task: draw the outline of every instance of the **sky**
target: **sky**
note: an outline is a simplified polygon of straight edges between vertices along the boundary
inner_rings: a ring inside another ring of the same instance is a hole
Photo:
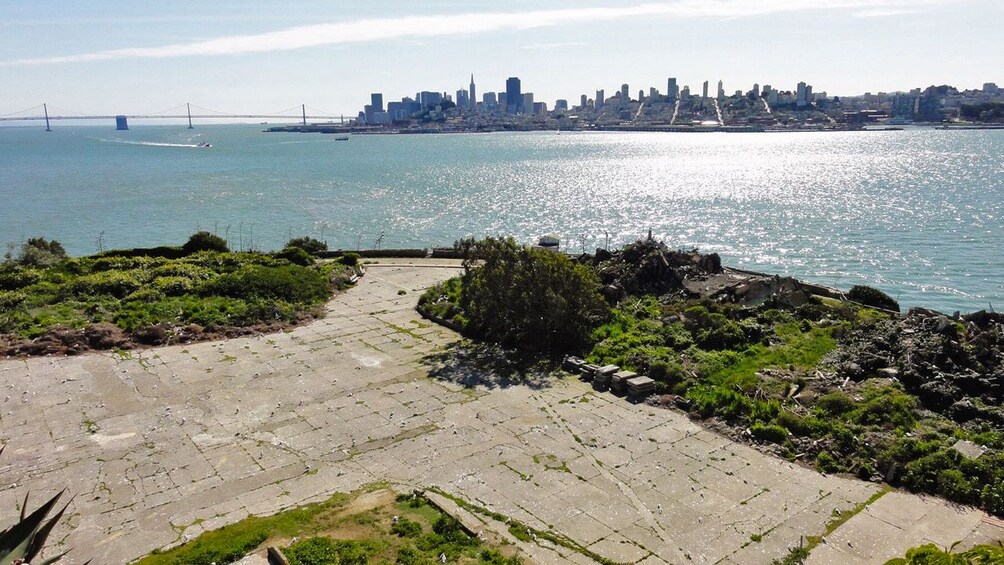
[[[831,95],[849,95],[948,84],[961,88],[979,88],[986,82],[1004,83],[1004,0],[508,0],[504,2],[368,0],[364,2],[301,0],[279,2],[215,0],[152,2],[88,0],[3,0],[0,9],[0,117],[47,103],[51,111],[67,114],[157,113],[186,104],[229,113],[274,113],[305,105],[321,113],[355,115],[376,91],[388,102],[424,90],[453,92],[466,87],[473,72],[478,92],[504,91],[506,77],[520,76],[524,92],[533,92],[538,102],[564,98],[575,104],[583,92],[592,98],[597,88],[611,93],[627,82],[632,94],[654,87],[665,93],[668,76],[698,91],[703,81],[723,81],[727,91],[749,90],[754,82],[792,91],[799,80]]]

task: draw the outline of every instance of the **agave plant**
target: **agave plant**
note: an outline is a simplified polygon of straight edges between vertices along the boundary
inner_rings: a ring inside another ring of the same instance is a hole
[[[54,527],[62,517],[69,504],[69,502],[50,519],[46,521],[46,517],[56,504],[60,497],[64,494],[65,490],[57,494],[44,504],[27,516],[28,498],[27,493],[21,509],[20,519],[16,524],[0,532],[0,565],[51,565],[67,554],[68,550],[38,562],[31,562],[41,551],[49,535]],[[0,446],[1,455],[5,446]]]

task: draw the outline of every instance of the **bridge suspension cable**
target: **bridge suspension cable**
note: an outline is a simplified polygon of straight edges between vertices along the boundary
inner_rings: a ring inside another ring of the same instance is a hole
[[[330,112],[314,107],[310,106],[306,106],[306,108],[312,111],[320,114],[329,116],[334,117],[342,115],[343,114],[334,113]]]
[[[40,104],[39,105],[26,109],[6,114],[0,114],[0,118],[5,117],[9,117],[14,116],[18,114],[26,114],[33,111],[37,111],[42,109],[44,105]]]

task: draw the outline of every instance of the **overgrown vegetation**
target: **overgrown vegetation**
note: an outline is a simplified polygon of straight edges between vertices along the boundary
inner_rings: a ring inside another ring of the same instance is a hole
[[[205,231],[193,235],[183,247],[108,252],[88,257],[65,258],[54,261],[24,260],[25,254],[0,264],[0,334],[6,334],[9,352],[35,354],[65,351],[70,353],[89,348],[127,347],[132,343],[154,344],[195,339],[202,335],[248,327],[285,325],[319,313],[317,307],[330,297],[333,288],[345,285],[347,267],[337,263],[314,264],[313,258],[297,247],[274,254],[225,252],[225,241]],[[38,237],[24,246],[53,257],[62,246]]]
[[[885,311],[900,309],[894,300],[877,289],[856,286],[851,293],[856,302],[883,309],[805,295],[789,302],[776,298],[740,306],[736,290],[696,299],[682,282],[690,275],[702,280],[722,271],[717,259],[692,252],[673,252],[652,241],[633,243],[623,251],[569,262],[584,282],[573,284],[551,278],[537,256],[507,240],[468,244],[473,252],[464,277],[440,284],[421,296],[419,311],[446,322],[472,336],[525,348],[533,335],[541,342],[551,327],[574,325],[590,334],[564,335],[560,343],[578,343],[590,364],[613,364],[654,378],[660,403],[680,406],[699,418],[713,418],[726,425],[736,439],[754,442],[790,460],[811,464],[824,473],[846,473],[977,506],[1004,517],[1004,410],[1000,406],[1004,390],[997,376],[1004,367],[1004,316],[983,312],[953,320],[925,310],[901,317]],[[617,301],[603,324],[595,325],[600,315],[577,317],[535,301],[537,294],[560,294],[564,304],[589,304],[585,312],[603,312],[591,302],[596,290],[590,268],[605,280],[604,296]],[[960,439],[972,442],[983,454],[967,456],[953,447]]]
[[[464,333],[493,343],[549,351],[575,351],[587,346],[591,330],[607,317],[609,309],[599,293],[600,285],[595,273],[586,266],[574,262],[564,255],[518,245],[511,239],[487,238],[483,240],[465,242],[465,270],[460,282],[448,282],[425,294],[420,301],[420,310],[456,324]],[[436,292],[446,293],[446,300]]]
[[[968,550],[956,553],[955,550],[956,544],[946,548],[941,548],[934,544],[926,544],[908,550],[904,558],[897,558],[887,561],[884,565],[993,565],[1004,563],[1004,546],[979,545]]]
[[[396,495],[379,485],[374,485],[350,494],[338,494],[325,502],[287,511],[265,518],[251,517],[221,529],[204,533],[194,540],[168,551],[154,553],[139,561],[136,565],[208,565],[212,563],[227,563],[240,558],[259,547],[298,537],[282,551],[292,565],[364,565],[368,563],[388,563],[433,565],[444,555],[450,563],[505,565],[519,565],[522,561],[511,548],[492,547],[478,539],[467,535],[455,519],[441,512],[420,495],[412,494]],[[367,503],[355,505],[361,496],[367,497]]]

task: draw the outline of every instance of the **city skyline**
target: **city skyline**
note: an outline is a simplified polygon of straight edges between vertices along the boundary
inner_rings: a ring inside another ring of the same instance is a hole
[[[450,92],[466,88],[472,71],[480,92],[505,92],[505,77],[518,76],[536,101],[574,100],[600,89],[615,93],[626,82],[634,90],[667,89],[666,77],[676,77],[680,88],[700,89],[704,80],[724,80],[726,93],[767,82],[788,91],[803,80],[837,96],[899,91],[939,84],[977,90],[985,82],[1002,82],[995,54],[1004,50],[1004,41],[994,29],[1004,15],[1004,5],[990,0],[967,1],[843,0],[818,5],[810,2],[726,0],[697,3],[686,0],[647,3],[613,0],[532,2],[516,0],[502,10],[484,8],[473,2],[430,1],[420,12],[410,4],[383,0],[351,7],[299,2],[282,11],[228,2],[213,3],[179,2],[167,13],[115,2],[77,4],[58,0],[42,6],[20,1],[0,6],[0,79],[5,83],[0,115],[47,103],[58,108],[98,113],[151,112],[190,101],[204,107],[265,113],[300,103],[352,116],[367,93],[383,92],[388,100],[413,95],[416,87]]]

